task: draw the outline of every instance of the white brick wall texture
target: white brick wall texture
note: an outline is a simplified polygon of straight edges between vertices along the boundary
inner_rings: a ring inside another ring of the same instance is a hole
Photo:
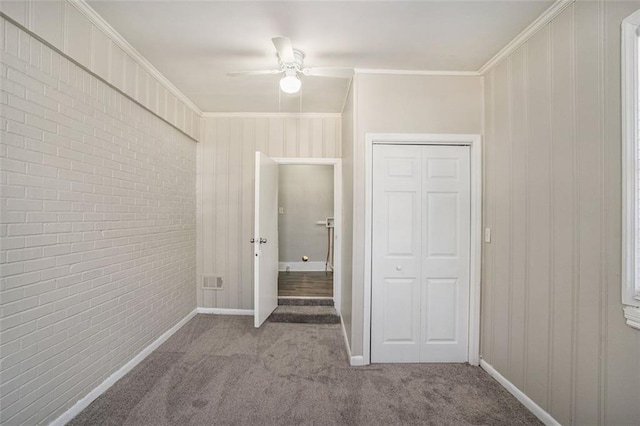
[[[50,423],[196,307],[195,263],[196,147],[194,142],[52,50],[0,18],[0,90],[0,192],[0,425]]]

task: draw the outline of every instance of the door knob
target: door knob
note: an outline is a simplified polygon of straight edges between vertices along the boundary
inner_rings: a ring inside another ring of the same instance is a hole
[[[260,238],[259,243],[262,244],[267,243],[267,239],[265,238]]]
[[[255,238],[251,238],[250,241],[250,243],[253,243],[251,244],[255,243]]]
[[[396,270],[399,271],[403,270],[402,269],[402,267],[403,266],[400,265],[396,266]]]

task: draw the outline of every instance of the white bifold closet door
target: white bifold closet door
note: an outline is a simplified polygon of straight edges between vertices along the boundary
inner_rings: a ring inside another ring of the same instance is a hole
[[[470,250],[470,163],[469,146],[410,145],[377,145],[373,147],[372,285],[371,362],[466,362],[468,358]]]

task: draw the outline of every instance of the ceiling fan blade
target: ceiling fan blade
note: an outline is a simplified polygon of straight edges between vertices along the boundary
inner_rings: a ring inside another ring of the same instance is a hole
[[[350,68],[303,68],[302,73],[306,76],[333,77],[338,78],[351,78],[354,74],[354,70]]]
[[[295,61],[292,44],[289,38],[285,37],[273,37],[272,41],[278,53],[280,60],[284,63],[290,63]]]
[[[228,71],[227,76],[232,77],[245,76],[268,75],[272,75],[279,74],[283,71],[279,69],[273,69],[271,70],[265,70],[243,71],[235,71],[229,72]]]

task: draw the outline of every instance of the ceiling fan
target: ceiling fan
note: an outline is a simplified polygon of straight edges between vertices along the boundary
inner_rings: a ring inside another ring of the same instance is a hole
[[[302,51],[293,48],[290,39],[286,37],[274,37],[272,40],[278,55],[279,63],[279,68],[266,70],[244,71],[234,71],[226,74],[231,77],[242,76],[271,75],[284,74],[279,84],[282,91],[291,94],[297,93],[300,89],[302,84],[300,78],[300,74],[307,76],[344,78],[351,78],[354,72],[351,68],[312,68],[303,66],[304,54]]]

